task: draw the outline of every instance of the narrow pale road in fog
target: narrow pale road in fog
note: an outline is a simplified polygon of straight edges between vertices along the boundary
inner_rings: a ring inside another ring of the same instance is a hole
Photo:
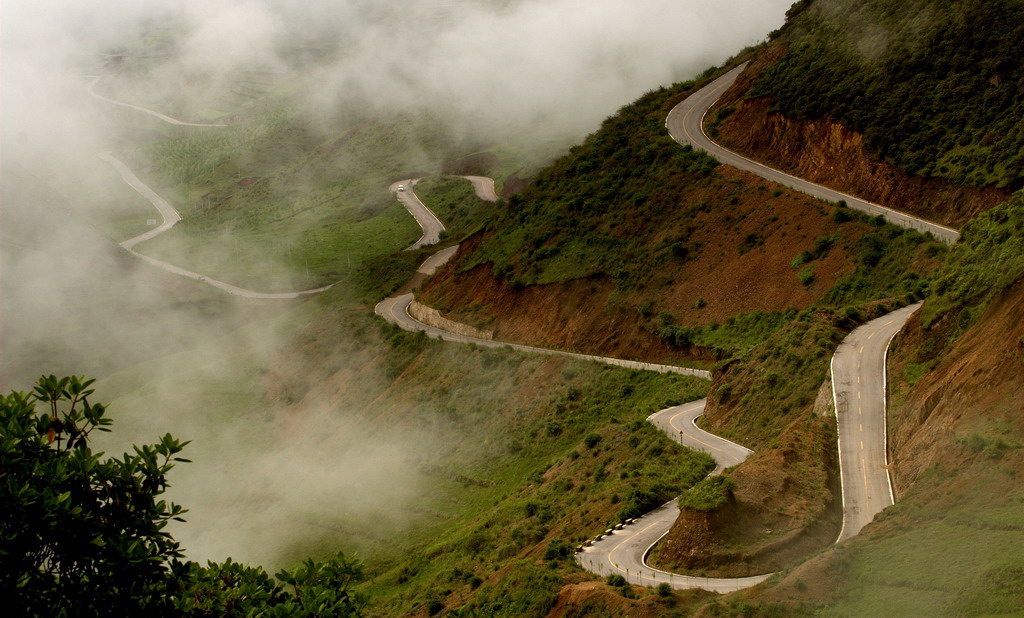
[[[135,110],[142,113],[155,117],[166,123],[179,126],[198,127],[223,127],[227,125],[216,123],[194,123],[183,121],[177,119],[149,109],[102,96],[95,92],[95,87],[103,77],[101,76],[95,76],[93,80],[88,84],[87,89],[90,95],[105,102]]]
[[[163,219],[160,225],[140,235],[124,241],[119,244],[133,253],[132,248],[137,244],[155,237],[168,230],[181,220],[180,213],[161,197],[146,185],[122,162],[116,158],[109,152],[103,152],[96,155],[102,160],[114,167],[128,185],[145,198],[155,207]]]
[[[414,178],[397,181],[390,186],[389,190],[396,194],[398,199],[410,213],[422,229],[423,235],[405,250],[414,250],[436,244],[440,241],[440,234],[447,229],[434,213],[422,203],[412,190],[413,185],[420,179]]]
[[[931,233],[938,239],[948,244],[956,243],[960,235],[956,230],[916,218],[912,216],[821,185],[810,182],[771,168],[725,148],[709,138],[703,129],[703,121],[708,111],[714,104],[732,85],[747,65],[742,64],[685,99],[670,111],[665,126],[675,141],[707,152],[723,163],[791,188],[816,198],[832,202],[845,201],[848,207],[876,216],[881,215],[894,225]]]
[[[679,515],[677,500],[673,500],[619,529],[614,529],[576,554],[576,560],[584,569],[599,575],[619,574],[634,584],[652,586],[667,583],[675,589],[699,588],[724,593],[742,589],[758,584],[772,575],[766,574],[740,578],[720,578],[680,575],[649,567],[646,558],[652,547],[669,532]],[[696,427],[695,421],[704,411],[706,399],[666,409],[651,415],[647,420],[663,431],[673,440],[687,447],[707,453],[716,459],[717,467],[711,474],[717,475],[727,468],[737,465],[753,454],[751,450]]]
[[[313,289],[291,292],[272,293],[255,291],[232,285],[145,255],[136,251],[134,247],[138,244],[165,232],[181,220],[180,214],[166,201],[144,183],[123,163],[108,152],[97,154],[100,158],[115,168],[125,182],[151,203],[157,210],[163,219],[160,225],[140,235],[124,241],[120,245],[133,255],[162,270],[187,278],[204,283],[236,296],[253,299],[292,299],[321,292],[332,287],[328,285]]]
[[[832,360],[833,390],[837,415],[844,512],[842,529],[837,542],[853,537],[882,510],[895,503],[887,463],[886,395],[886,373],[885,364],[889,343],[922,304],[918,303],[893,312],[859,327],[843,340]]]

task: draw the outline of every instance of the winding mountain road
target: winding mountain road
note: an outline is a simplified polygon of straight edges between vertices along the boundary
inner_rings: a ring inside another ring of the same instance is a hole
[[[889,342],[921,305],[912,305],[868,323],[853,331],[838,348],[832,361],[833,394],[838,425],[843,504],[843,527],[836,542],[852,537],[880,511],[894,502],[887,468],[885,410],[885,363]],[[602,576],[617,572],[637,584],[652,585],[667,583],[674,588],[698,588],[727,593],[752,586],[767,579],[771,574],[740,578],[710,578],[678,575],[649,567],[645,561],[652,547],[667,533],[679,514],[675,499],[629,524],[617,526],[576,554],[580,566]],[[948,243],[957,241],[958,232],[779,172],[718,146],[703,132],[702,121],[708,110],[732,84],[745,65],[740,66],[683,101],[670,114],[665,125],[676,140],[706,150],[721,161],[830,202],[844,199],[851,208],[882,216],[894,224],[928,232]],[[553,354],[641,370],[668,372],[711,378],[707,371],[595,356],[468,337],[426,325],[408,314],[414,295],[406,292],[383,300],[374,307],[378,315],[401,328],[450,341],[492,347],[505,347],[530,353]],[[717,463],[714,475],[745,460],[753,451],[700,429],[694,420],[704,412],[705,400],[661,410],[647,419],[664,430],[670,438],[686,446],[712,454]],[[117,169],[125,181],[154,205],[164,219],[160,226],[121,244],[126,250],[165,270],[206,282],[233,294],[254,298],[290,298],[320,292],[331,286],[283,294],[258,293],[217,281],[134,252],[134,246],[169,229],[181,218],[177,211],[144,184],[126,166],[107,152],[99,156]],[[409,250],[437,243],[445,225],[419,200],[412,189],[416,178],[393,183],[391,188],[423,229],[423,235]],[[432,255],[418,268],[418,276],[431,275],[458,251],[457,244]],[[468,176],[481,199],[497,200],[492,179]],[[145,112],[174,124],[190,126],[221,126],[186,123],[143,108],[107,99],[92,92],[97,79],[90,84],[90,94],[104,100]]]
[[[855,535],[883,509],[894,502],[888,474],[885,414],[885,363],[888,344],[920,305],[913,305],[863,325],[848,336],[837,351],[832,361],[833,391],[838,425],[843,507],[843,526],[836,543]],[[675,589],[699,588],[728,593],[755,585],[771,577],[771,573],[741,578],[710,578],[678,575],[650,567],[645,561],[651,549],[670,530],[680,511],[675,499],[636,520],[609,530],[579,551],[575,559],[584,568],[600,576],[616,573],[641,586],[667,583]],[[881,215],[894,224],[930,233],[947,243],[957,242],[958,232],[774,170],[716,145],[704,132],[702,122],[708,110],[734,82],[745,65],[736,68],[683,101],[671,111],[665,125],[676,140],[703,149],[724,162],[818,198],[833,201],[845,200],[848,206],[874,215]],[[699,429],[694,420],[704,412],[704,400],[663,410],[648,418],[671,438],[685,445],[711,454],[717,462],[716,474],[747,459],[751,450]],[[379,315],[407,330],[420,330],[447,340],[493,346],[504,344],[453,334],[421,323],[410,316],[407,308],[414,298],[410,293],[382,301],[375,309]],[[536,347],[513,345],[515,349],[532,352],[551,353]],[[660,370],[654,366],[630,366],[634,368]],[[611,359],[581,357],[606,363]],[[856,416],[851,412],[856,401]]]
[[[921,303],[903,308],[859,327],[843,340],[831,362],[833,393],[838,428],[843,507],[843,523],[836,544],[857,534],[877,513],[894,502],[887,462],[885,365],[889,343],[918,309]],[[960,239],[957,231],[776,171],[722,147],[710,139],[703,129],[703,118],[744,69],[745,63],[724,75],[672,108],[665,125],[675,141],[705,150],[720,161],[826,201],[845,200],[849,207],[875,215],[883,215],[890,223],[932,234],[950,245]],[[597,574],[619,573],[636,584],[649,585],[668,582],[674,588],[698,588],[726,592],[749,587],[767,579],[771,574],[742,578],[700,578],[675,575],[649,567],[645,560],[653,545],[669,531],[679,511],[675,500],[631,524],[613,529],[576,554],[579,564]],[[693,423],[704,409],[704,401],[662,411],[648,418],[676,441],[713,455],[718,465],[713,475],[743,461],[752,451],[701,430]]]
[[[275,293],[250,290],[217,280],[146,255],[135,250],[135,246],[142,242],[153,238],[165,232],[182,219],[177,210],[144,183],[122,162],[107,151],[96,155],[116,169],[125,182],[151,203],[162,217],[162,221],[160,225],[140,235],[124,241],[119,245],[133,255],[162,270],[212,286],[235,296],[252,299],[292,299],[321,292],[329,289],[331,285],[299,291]]]
[[[272,300],[293,299],[322,292],[330,288],[334,284],[299,291],[275,293],[257,291],[239,287],[174,265],[143,254],[135,250],[136,245],[166,232],[181,220],[180,213],[170,204],[144,183],[121,161],[108,152],[101,152],[96,155],[115,169],[126,183],[153,205],[161,216],[162,221],[157,227],[135,237],[121,242],[120,246],[133,255],[162,270],[212,286],[235,296],[251,299]],[[96,77],[88,85],[88,93],[96,98],[109,103],[122,106],[151,115],[167,123],[180,126],[199,127],[225,127],[223,124],[190,123],[167,116],[158,112],[105,97],[96,93],[94,89],[102,77]]]
[[[671,110],[666,121],[666,128],[673,139],[682,144],[687,144],[709,153],[721,162],[791,188],[816,198],[832,202],[845,201],[848,207],[876,216],[881,215],[892,224],[932,234],[938,239],[949,244],[955,243],[960,235],[956,230],[917,218],[910,215],[779,171],[727,149],[713,141],[704,131],[703,122],[710,108],[730,88],[748,64],[744,63],[730,71],[684,100]]]
[[[834,355],[831,364],[834,401],[837,419],[843,502],[843,526],[836,543],[854,536],[882,510],[894,503],[887,458],[886,401],[886,361],[889,344],[913,314],[921,307],[920,303],[905,307],[862,325],[845,338]]]
[[[660,373],[673,373],[710,379],[710,373],[703,370],[584,354],[472,337],[453,333],[421,322],[409,314],[409,307],[415,298],[412,292],[386,298],[376,305],[375,313],[387,321],[405,330],[412,332],[425,332],[428,336],[452,342],[467,343],[494,348],[506,348],[529,353],[561,356],[580,360],[597,362],[631,369],[652,371]],[[435,263],[435,269],[441,263]],[[445,257],[450,258],[454,252]]]
[[[576,560],[584,568],[599,575],[620,574],[633,584],[652,586],[667,583],[675,589],[700,588],[722,593],[743,589],[758,584],[772,575],[766,574],[740,578],[718,578],[681,575],[654,568],[648,565],[647,556],[656,543],[668,533],[681,512],[675,499],[628,524],[611,530],[576,554]],[[721,474],[725,469],[740,464],[754,451],[701,429],[694,422],[704,411],[706,400],[700,400],[662,410],[649,416],[647,420],[663,431],[673,440],[687,447],[710,454],[715,458],[717,465],[712,475]]]
[[[492,178],[483,176],[471,176],[461,176],[471,182],[478,197],[483,200],[492,202],[497,201],[498,197],[495,188],[495,182]]]
[[[419,178],[412,178],[394,182],[388,189],[396,194],[397,198],[410,213],[420,226],[423,232],[422,236],[405,250],[410,251],[436,244],[440,241],[440,234],[447,229],[435,214],[421,202],[412,189]]]

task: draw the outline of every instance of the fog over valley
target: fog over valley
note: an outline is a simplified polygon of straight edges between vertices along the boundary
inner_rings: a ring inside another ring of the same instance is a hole
[[[459,1],[287,0],[100,0],[12,0],[0,4],[0,192],[0,387],[26,391],[40,374],[86,374],[98,378],[96,399],[109,403],[115,430],[98,444],[114,454],[167,433],[191,442],[172,474],[170,497],[191,511],[172,531],[192,560],[234,559],[278,568],[318,550],[323,539],[349,538],[356,553],[392,543],[390,537],[450,516],[431,499],[435,485],[459,479],[456,462],[479,461],[499,444],[471,444],[457,418],[445,416],[443,393],[417,400],[401,389],[402,370],[387,367],[378,350],[388,339],[367,325],[376,299],[361,295],[359,268],[410,245],[420,232],[386,188],[398,179],[435,173],[454,160],[483,151],[509,169],[527,175],[597,129],[603,119],[645,92],[690,78],[763,39],[782,24],[790,0],[465,0]],[[154,207],[96,154],[110,151],[181,213],[184,220],[161,237],[138,244],[139,252],[198,273],[205,281],[167,273],[127,253],[118,244],[160,223]],[[261,291],[295,291],[341,282],[321,298],[266,302],[234,297],[205,284],[206,277]],[[175,125],[112,100],[155,111],[198,126]]]

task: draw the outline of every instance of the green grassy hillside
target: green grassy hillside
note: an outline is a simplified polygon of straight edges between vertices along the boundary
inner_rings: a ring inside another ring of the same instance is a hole
[[[234,539],[240,530],[265,536],[264,549],[238,547],[236,557],[281,563],[342,549],[366,563],[370,580],[365,588],[380,613],[405,616],[434,602],[452,607],[468,602],[491,608],[506,576],[543,577],[519,588],[515,615],[542,613],[562,585],[579,577],[569,548],[610,525],[659,505],[703,477],[712,465],[709,457],[677,446],[643,420],[665,406],[705,396],[708,383],[697,379],[624,370],[588,363],[447,344],[386,326],[340,289],[331,292],[276,319],[255,324],[194,350],[141,365],[107,379],[100,386],[118,412],[117,445],[168,429],[192,441],[187,454],[195,463],[175,469],[176,500],[195,510],[181,537],[187,547],[209,549],[209,530]],[[383,486],[363,487],[342,469],[357,465],[346,453],[371,458],[391,476]],[[382,459],[377,449],[387,443],[400,448]],[[302,461],[315,461],[315,473],[307,479]],[[332,488],[313,499],[307,492],[313,488]]]
[[[606,120],[596,132],[540,173],[523,192],[499,203],[496,216],[485,222],[456,262],[458,274],[488,267],[496,285],[514,291],[575,281],[609,282],[613,290],[606,310],[623,306],[634,309],[645,329],[681,350],[700,345],[722,360],[749,349],[809,307],[840,309],[883,298],[920,298],[946,248],[914,232],[897,228],[842,207],[812,200],[753,177],[718,167],[713,158],[672,141],[663,125],[669,109],[699,85],[684,83],[650,92]],[[468,321],[493,319],[474,315],[454,281],[445,281],[426,290],[427,301]],[[734,288],[748,289],[752,295],[771,288],[761,301],[731,293]]]
[[[791,10],[791,19],[778,35],[787,48],[785,56],[758,79],[748,97],[771,96],[773,109],[795,119],[829,117],[864,135],[866,147],[879,158],[891,162],[913,175],[943,177],[959,184],[1020,188],[1024,179],[1024,101],[1019,94],[1024,86],[1024,67],[1019,60],[1024,44],[1024,5],[1015,0],[902,1],[898,0],[801,0]]]

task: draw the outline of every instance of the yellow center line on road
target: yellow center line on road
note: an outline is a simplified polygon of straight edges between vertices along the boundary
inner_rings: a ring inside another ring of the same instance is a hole
[[[702,444],[715,451],[724,452],[721,448],[706,442],[695,436],[689,434],[685,434],[690,438]],[[669,424],[677,431],[684,434],[684,430],[675,424],[674,420],[680,416],[687,413],[689,411],[683,411],[670,418]]]
[[[859,426],[860,431],[863,432],[863,426],[861,423]]]
[[[868,486],[866,472],[866,465],[865,460],[861,460],[863,474],[863,478],[865,490],[867,490]]]
[[[860,443],[860,449],[863,450],[864,450],[864,443],[862,440]]]
[[[858,391],[858,400],[862,399],[861,398],[861,393],[862,392]]]
[[[861,346],[860,349],[860,354],[863,354],[864,348],[864,346]]]
[[[858,414],[861,415],[862,415],[862,408],[860,407],[858,407]]]

